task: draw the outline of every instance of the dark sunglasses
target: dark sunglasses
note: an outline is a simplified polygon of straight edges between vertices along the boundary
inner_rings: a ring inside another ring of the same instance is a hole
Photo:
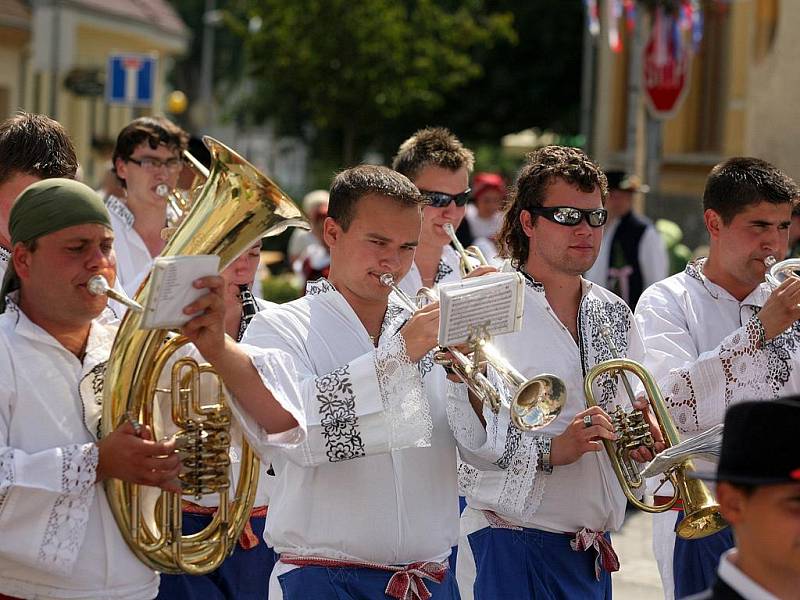
[[[452,201],[459,207],[464,206],[469,200],[471,196],[471,188],[467,188],[465,191],[455,195],[442,192],[420,190],[421,194],[426,201],[426,205],[436,208],[442,208],[448,206]]]
[[[608,214],[607,210],[603,208],[591,209],[581,209],[573,207],[563,206],[557,207],[534,207],[528,210],[534,214],[540,215],[553,222],[567,226],[577,226],[584,218],[591,227],[601,227],[606,223]]]

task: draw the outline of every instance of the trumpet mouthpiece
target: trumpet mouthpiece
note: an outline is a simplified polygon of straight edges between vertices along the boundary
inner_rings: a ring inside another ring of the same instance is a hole
[[[155,191],[157,195],[163,198],[167,197],[169,193],[169,187],[165,184],[162,183],[157,186]]]
[[[109,289],[109,285],[106,279],[101,275],[95,275],[88,280],[87,285],[87,289],[91,294],[96,295],[105,295]]]
[[[763,262],[764,262],[766,268],[769,269],[776,264],[777,261],[775,257],[770,255],[765,258]]]
[[[395,285],[394,279],[391,273],[385,273],[380,275],[379,279],[382,285],[387,287],[391,287]]]

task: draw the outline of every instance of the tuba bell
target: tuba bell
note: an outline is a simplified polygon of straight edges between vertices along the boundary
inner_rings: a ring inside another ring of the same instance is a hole
[[[657,506],[639,500],[635,492],[644,489],[646,480],[639,472],[638,466],[628,454],[642,445],[654,452],[655,444],[643,412],[638,410],[627,412],[618,404],[608,413],[618,437],[617,441],[602,440],[619,483],[628,501],[640,510],[650,513],[666,512],[674,507],[679,499],[683,501],[684,519],[676,526],[676,534],[683,539],[697,539],[711,535],[725,528],[727,524],[719,512],[719,507],[707,486],[701,480],[688,476],[694,469],[693,463],[688,458],[679,462],[663,474],[672,483],[674,491],[672,499],[666,504]],[[599,363],[589,370],[584,381],[584,390],[587,407],[597,406],[593,386],[598,377],[605,375],[612,377],[619,376],[632,403],[635,397],[625,374],[630,372],[642,382],[649,403],[668,448],[680,444],[680,438],[654,378],[640,363],[626,358],[620,358],[610,332],[610,325],[606,323],[600,330],[608,343],[614,358]]]
[[[204,574],[215,570],[229,554],[248,520],[255,499],[259,462],[251,448],[243,440],[240,476],[234,487],[230,479],[230,415],[221,381],[217,381],[216,396],[210,404],[199,399],[200,377],[207,377],[211,367],[186,357],[175,361],[172,354],[188,341],[165,330],[140,330],[141,313],[128,311],[116,336],[106,370],[101,428],[101,435],[106,435],[127,419],[154,427],[154,399],[157,393],[168,393],[172,401],[170,414],[178,432],[185,471],[179,476],[184,493],[161,492],[151,512],[141,486],[111,478],[105,484],[109,505],[126,542],[139,559],[154,570],[169,573]],[[208,177],[178,229],[172,235],[160,256],[218,254],[221,271],[261,237],[277,235],[290,226],[309,227],[301,212],[281,189],[235,152],[213,138],[203,138],[212,155],[212,163]],[[182,494],[200,495],[218,493],[220,507],[207,528],[193,535],[182,535]],[[158,388],[162,368],[173,362],[169,389]],[[141,302],[149,293],[149,277],[134,297]]]

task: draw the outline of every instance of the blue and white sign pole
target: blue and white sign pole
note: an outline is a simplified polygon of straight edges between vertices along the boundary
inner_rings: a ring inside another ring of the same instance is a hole
[[[157,56],[150,54],[140,54],[127,53],[110,55],[108,59],[106,85],[106,99],[108,103],[137,107],[148,107],[153,104],[157,66]]]

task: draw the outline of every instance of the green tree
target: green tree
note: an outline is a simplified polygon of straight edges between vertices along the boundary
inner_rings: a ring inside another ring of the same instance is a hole
[[[244,35],[249,74],[255,83],[254,93],[246,108],[256,120],[274,116],[285,132],[297,133],[310,123],[323,139],[339,141],[343,164],[352,164],[363,148],[381,146],[388,124],[407,121],[409,117],[430,115],[444,108],[448,95],[482,74],[482,67],[475,57],[499,41],[512,42],[515,38],[512,15],[508,12],[489,12],[482,0],[450,1],[422,0],[241,0],[238,14],[241,23],[258,16],[263,24],[257,33],[248,32],[243,23],[238,30]]]

